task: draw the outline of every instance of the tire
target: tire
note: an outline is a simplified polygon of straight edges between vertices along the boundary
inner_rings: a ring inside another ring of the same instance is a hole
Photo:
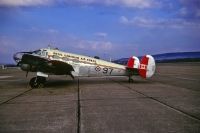
[[[40,88],[44,87],[45,81],[46,83],[46,78],[44,77],[37,76],[39,77],[34,77],[30,80],[29,84],[31,87],[32,88]]]
[[[38,88],[39,86],[39,85],[37,77],[33,77],[30,81],[29,84],[31,87],[32,88]]]

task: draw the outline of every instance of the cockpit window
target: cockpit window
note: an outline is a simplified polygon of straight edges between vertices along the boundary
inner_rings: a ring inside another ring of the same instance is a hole
[[[34,53],[34,54],[45,57],[48,55],[48,52],[44,50],[37,50],[32,52]]]
[[[41,55],[41,50],[37,50],[32,52],[35,54],[40,55]]]

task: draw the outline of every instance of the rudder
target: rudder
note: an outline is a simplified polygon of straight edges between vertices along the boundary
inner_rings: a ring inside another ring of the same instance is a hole
[[[153,76],[155,72],[156,67],[154,58],[150,55],[147,55],[143,56],[140,62],[139,71],[139,75],[144,78],[149,78]]]

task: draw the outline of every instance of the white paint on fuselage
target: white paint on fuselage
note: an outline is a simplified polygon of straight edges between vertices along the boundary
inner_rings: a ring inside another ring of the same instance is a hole
[[[46,56],[51,60],[58,60],[69,64],[72,65],[75,71],[71,73],[75,76],[123,76],[127,75],[126,70],[126,66],[110,62],[99,59],[94,58],[86,56],[76,54],[65,52],[60,51],[55,49],[50,49],[46,48],[48,49],[41,49],[41,51],[45,51],[47,52]]]

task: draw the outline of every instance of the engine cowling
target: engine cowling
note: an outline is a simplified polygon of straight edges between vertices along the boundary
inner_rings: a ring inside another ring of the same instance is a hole
[[[22,70],[28,72],[26,71],[30,72],[28,71],[32,72],[36,72],[38,70],[36,66],[29,64],[19,64],[19,65]]]
[[[20,64],[20,68],[24,71],[30,71],[31,70],[31,66],[28,64]]]

